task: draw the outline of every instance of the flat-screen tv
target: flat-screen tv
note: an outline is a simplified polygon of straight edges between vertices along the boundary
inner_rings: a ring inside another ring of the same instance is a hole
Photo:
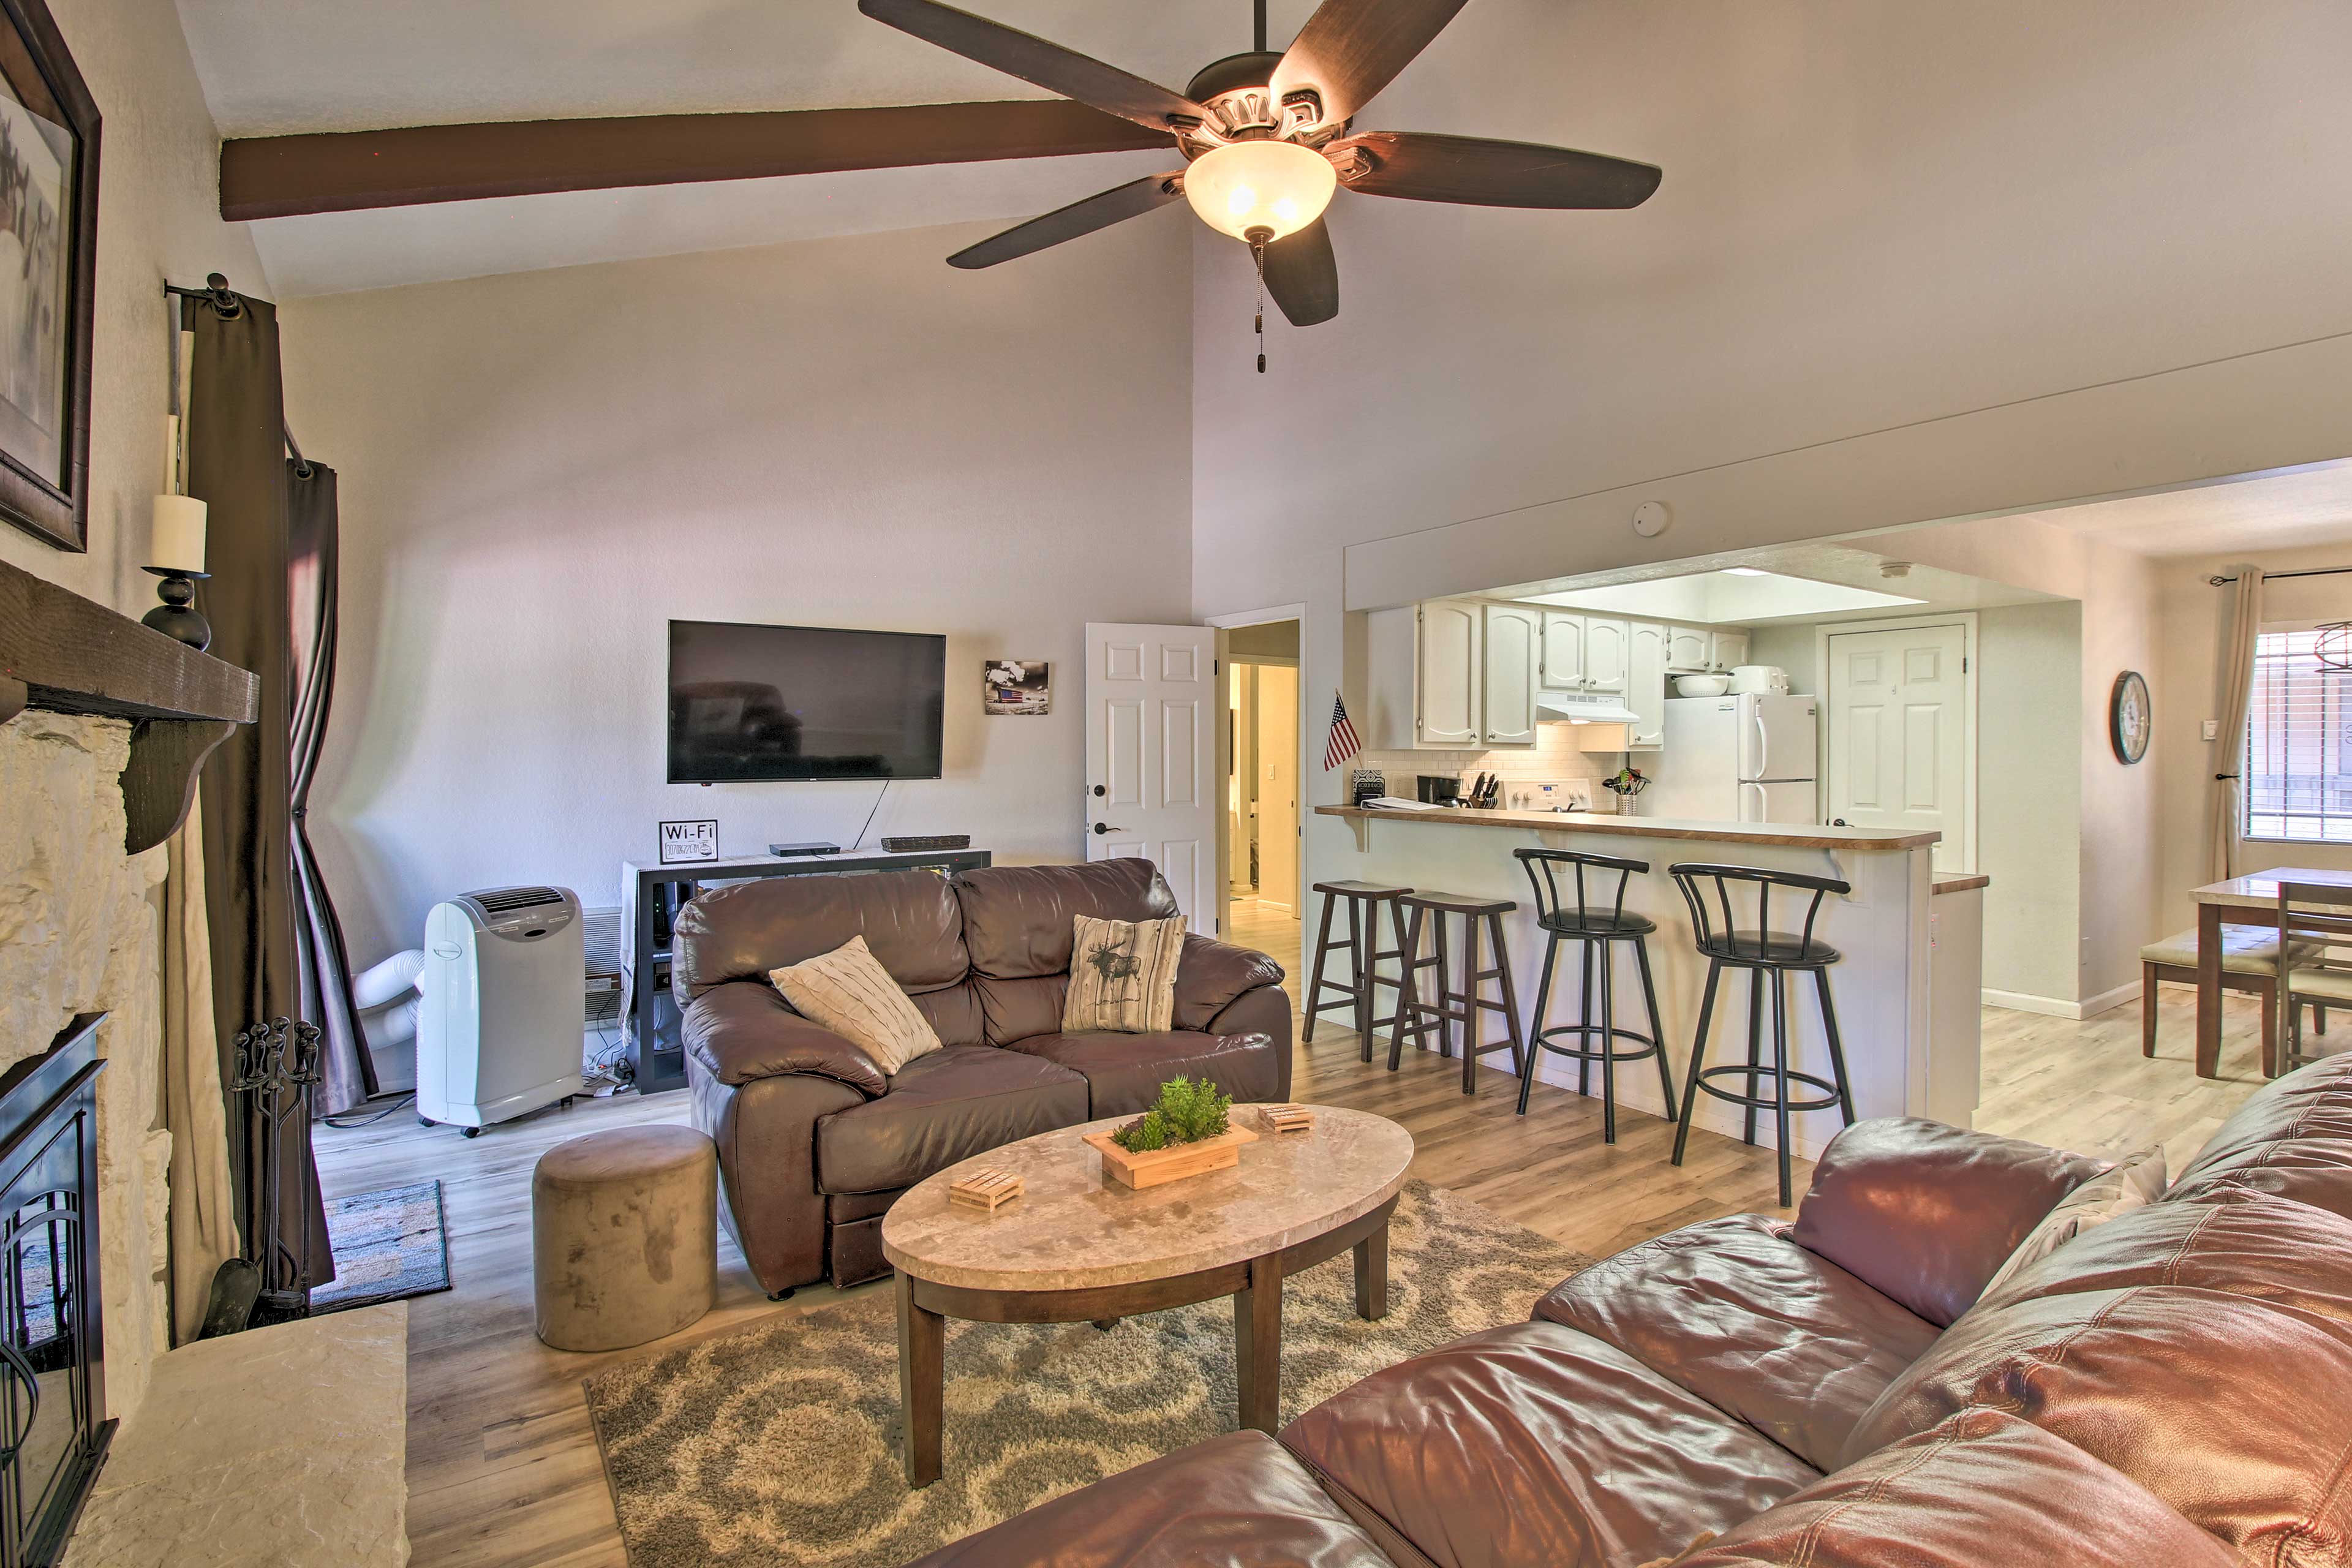
[[[940,635],[675,620],[669,623],[667,772],[671,783],[939,778],[941,774],[946,638]]]

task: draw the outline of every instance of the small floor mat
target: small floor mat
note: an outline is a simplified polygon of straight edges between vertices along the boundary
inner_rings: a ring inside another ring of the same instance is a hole
[[[437,1180],[327,1200],[325,1207],[337,1278],[311,1292],[311,1311],[320,1314],[451,1289],[442,1184]]]

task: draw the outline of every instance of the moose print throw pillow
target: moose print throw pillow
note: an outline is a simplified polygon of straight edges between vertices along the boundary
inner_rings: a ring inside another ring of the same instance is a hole
[[[1136,922],[1102,920],[1077,914],[1075,918],[1075,946],[1063,1023],[1064,1033],[1123,1032],[1164,1032],[1171,1028],[1175,983],[1187,926],[1182,917]]]

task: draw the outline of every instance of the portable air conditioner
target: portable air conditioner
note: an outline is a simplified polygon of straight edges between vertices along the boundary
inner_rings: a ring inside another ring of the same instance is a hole
[[[421,1121],[458,1125],[471,1138],[482,1128],[581,1093],[584,1024],[583,917],[577,896],[566,889],[523,887],[470,892],[434,906],[427,917],[416,1057],[416,1110]]]

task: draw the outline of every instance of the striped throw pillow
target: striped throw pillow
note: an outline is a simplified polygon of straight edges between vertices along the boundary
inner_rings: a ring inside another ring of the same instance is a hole
[[[1063,1023],[1065,1034],[1104,1032],[1167,1032],[1172,1026],[1175,979],[1184,943],[1186,922],[1183,917],[1136,922],[1111,921],[1075,915],[1075,946]]]
[[[797,964],[772,970],[769,977],[794,1009],[818,1025],[845,1037],[865,1051],[886,1075],[896,1075],[907,1063],[940,1048],[942,1042],[917,1007],[870,951],[860,934],[835,950]]]

